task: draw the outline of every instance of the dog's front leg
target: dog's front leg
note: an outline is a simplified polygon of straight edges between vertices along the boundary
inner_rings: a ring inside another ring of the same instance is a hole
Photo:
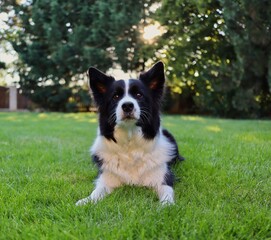
[[[103,198],[112,191],[111,189],[107,188],[104,186],[96,186],[96,187],[91,194],[91,195],[78,201],[77,201],[76,205],[78,206],[85,205],[90,202],[95,203]]]
[[[90,202],[95,203],[100,200],[104,198],[107,194],[109,194],[117,187],[121,185],[121,181],[115,176],[107,172],[103,172],[98,178],[96,181],[96,186],[91,195],[78,201],[76,204],[78,206],[84,205]]]

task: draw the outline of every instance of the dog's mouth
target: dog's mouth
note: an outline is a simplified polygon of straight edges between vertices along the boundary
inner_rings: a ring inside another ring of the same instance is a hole
[[[124,111],[122,118],[123,121],[136,120],[137,120],[134,114],[131,112],[125,113]]]

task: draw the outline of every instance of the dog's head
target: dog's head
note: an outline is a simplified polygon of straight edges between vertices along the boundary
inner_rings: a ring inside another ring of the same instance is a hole
[[[89,84],[99,111],[100,133],[108,139],[116,141],[114,137],[114,129],[116,125],[123,126],[129,126],[134,125],[142,127],[143,136],[148,139],[154,138],[158,131],[160,126],[159,108],[163,92],[165,79],[164,72],[164,67],[162,62],[157,62],[152,68],[145,72],[140,74],[139,79],[119,80],[116,81],[113,77],[108,76],[95,68],[91,67],[88,71],[89,80]]]

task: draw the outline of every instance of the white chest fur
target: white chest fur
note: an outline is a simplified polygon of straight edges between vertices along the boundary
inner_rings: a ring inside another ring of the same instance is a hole
[[[103,160],[102,170],[118,176],[121,182],[128,184],[144,185],[145,186],[153,185],[152,181],[156,178],[156,181],[163,176],[167,170],[167,164],[171,159],[171,154],[174,148],[174,146],[165,138],[161,132],[152,140],[147,140],[143,138],[141,128],[133,126],[119,126],[115,128],[114,136],[117,142],[107,140],[105,137],[98,135],[91,149],[91,153],[96,155]],[[155,174],[158,176],[153,176],[150,172]]]

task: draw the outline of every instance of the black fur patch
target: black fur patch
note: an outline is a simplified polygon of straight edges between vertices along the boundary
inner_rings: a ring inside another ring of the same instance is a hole
[[[98,168],[99,174],[103,173],[102,172],[103,158],[102,160],[99,156],[95,155],[92,155],[92,159],[94,163]]]
[[[141,112],[140,118],[136,124],[136,125],[141,127],[142,129],[143,134],[144,138],[148,139],[152,139],[156,136],[158,132],[160,127],[160,123],[159,106],[156,101],[152,98],[151,91],[142,81],[138,80],[131,79],[130,81],[129,79],[129,94],[136,99],[140,108]],[[138,92],[141,96],[142,97],[138,98],[137,97]]]
[[[104,103],[100,105],[98,105],[99,109],[99,123],[101,135],[105,136],[108,140],[112,140],[115,142],[117,142],[114,136],[114,130],[116,123],[116,111],[117,105],[121,98],[124,94],[125,88],[125,84],[123,80],[118,80],[120,81],[114,81],[108,88],[106,92],[103,96],[103,99]],[[113,97],[119,94],[119,99]]]
[[[166,185],[173,187],[174,181],[175,177],[174,179],[174,175],[168,166],[168,170],[164,177],[164,181],[163,184]]]

